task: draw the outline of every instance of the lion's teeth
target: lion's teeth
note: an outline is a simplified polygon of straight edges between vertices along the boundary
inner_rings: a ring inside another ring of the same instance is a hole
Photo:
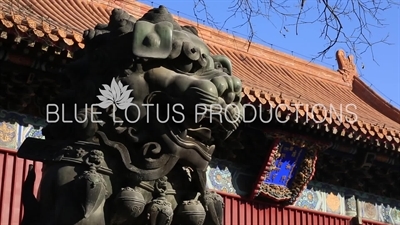
[[[183,138],[187,137],[187,130],[185,129],[184,131],[180,133],[180,137]]]

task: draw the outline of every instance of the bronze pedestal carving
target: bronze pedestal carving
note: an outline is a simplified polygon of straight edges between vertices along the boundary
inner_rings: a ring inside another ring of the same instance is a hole
[[[119,9],[113,10],[108,24],[98,24],[95,28],[84,32],[85,49],[76,53],[75,59],[66,69],[72,88],[64,92],[51,107],[59,109],[49,114],[49,125],[42,131],[47,140],[27,139],[19,149],[18,157],[44,162],[44,166],[39,195],[36,200],[32,192],[34,173],[30,172],[23,188],[23,201],[25,212],[22,224],[55,224],[122,225],[126,224],[175,225],[181,224],[223,225],[223,202],[221,196],[206,189],[206,169],[215,149],[214,140],[225,139],[237,129],[243,117],[241,101],[241,81],[232,75],[232,67],[229,59],[224,56],[211,54],[207,46],[199,37],[194,27],[180,26],[164,6],[151,10],[138,20]]]

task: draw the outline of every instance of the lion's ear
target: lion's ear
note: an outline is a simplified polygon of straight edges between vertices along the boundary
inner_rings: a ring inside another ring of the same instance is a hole
[[[137,21],[134,28],[133,33],[133,54],[139,57],[148,58],[159,59],[163,59],[168,57],[171,52],[172,48],[172,41],[173,27],[172,23],[164,21],[155,24],[145,21]]]

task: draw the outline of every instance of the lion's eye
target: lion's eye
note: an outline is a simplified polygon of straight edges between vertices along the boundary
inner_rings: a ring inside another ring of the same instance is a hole
[[[215,63],[215,69],[221,69],[222,67],[223,66],[219,63]]]

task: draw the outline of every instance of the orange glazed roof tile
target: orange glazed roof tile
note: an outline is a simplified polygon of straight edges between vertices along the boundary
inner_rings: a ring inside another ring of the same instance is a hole
[[[400,111],[385,101],[360,80],[350,58],[346,58],[341,50],[337,54],[339,70],[335,71],[271,49],[264,46],[252,43],[249,48],[247,40],[232,36],[228,34],[182,18],[174,17],[182,25],[194,25],[199,30],[199,34],[207,43],[214,54],[224,54],[232,60],[235,75],[242,79],[244,87],[243,94],[248,100],[271,106],[281,112],[289,112],[293,115],[298,114],[299,119],[308,118],[308,124],[326,131],[393,150],[400,151]],[[76,0],[24,0],[14,1],[0,0],[1,9],[0,18],[2,29],[16,31],[18,35],[31,34],[36,41],[49,40],[59,47],[73,51],[84,46],[81,33],[88,28],[92,28],[98,23],[107,23],[112,9],[120,7],[135,17],[140,17],[149,10],[150,6],[134,1]],[[350,108],[357,116],[357,121],[350,123],[340,119],[333,114],[320,124],[311,123],[312,118],[323,118],[331,105],[339,114],[340,106],[352,104],[358,108]],[[326,108],[321,107],[311,107],[316,104],[323,104]],[[296,107],[292,104],[302,104],[310,106]]]

